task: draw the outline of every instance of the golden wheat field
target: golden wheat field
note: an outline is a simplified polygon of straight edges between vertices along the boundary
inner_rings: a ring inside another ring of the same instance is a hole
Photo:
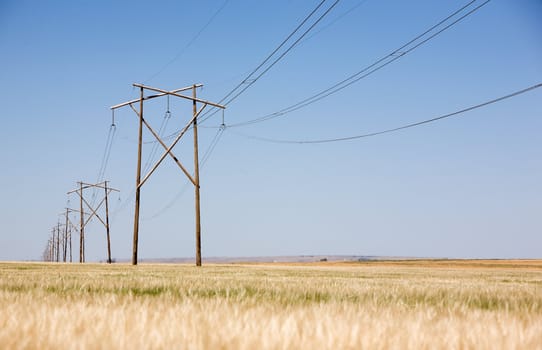
[[[198,268],[187,265],[153,264],[129,265],[29,263],[0,263],[0,349],[366,349],[542,349],[542,261],[447,261],[366,262],[354,263],[209,265]]]

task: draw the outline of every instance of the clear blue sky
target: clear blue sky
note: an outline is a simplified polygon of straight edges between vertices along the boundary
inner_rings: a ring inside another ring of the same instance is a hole
[[[542,2],[535,0],[495,0],[407,55],[332,96],[287,115],[245,127],[226,129],[202,171],[202,241],[203,257],[316,254],[494,258],[542,258],[542,89],[452,118],[385,135],[344,142],[320,144],[274,144],[238,135],[297,140],[343,137],[387,129],[453,112],[542,82]],[[137,82],[170,90],[202,82],[201,98],[218,102],[270,53],[320,1],[21,1],[0,1],[1,201],[0,260],[39,259],[58,214],[68,205],[77,208],[77,197],[65,195],[79,181],[96,182],[111,121],[110,106],[138,96],[131,84]],[[387,55],[469,1],[411,1],[341,0],[305,39],[226,109],[226,124],[240,122],[278,111],[328,87]],[[142,189],[140,258],[194,256],[194,223],[193,190],[169,158]],[[116,113],[116,132],[105,176],[122,195],[112,195],[112,250],[115,258],[130,258],[132,246],[133,206],[137,144],[137,117],[128,107]],[[95,221],[87,227],[87,261],[105,259],[105,230]],[[191,103],[171,100],[172,119],[168,122],[165,135],[178,130],[190,117]],[[165,97],[146,104],[146,117],[158,130],[166,110]],[[191,133],[175,150],[180,159],[192,170]],[[202,155],[218,130],[211,128],[199,129]],[[202,125],[219,126],[221,117],[219,113]],[[153,145],[146,143],[143,158],[145,164]],[[74,238],[74,259],[79,248]]]

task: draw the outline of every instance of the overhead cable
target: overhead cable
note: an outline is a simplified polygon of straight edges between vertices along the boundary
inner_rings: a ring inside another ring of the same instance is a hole
[[[104,180],[105,174],[108,164],[116,132],[116,126],[114,122],[114,112],[113,110],[112,119],[112,123],[110,126],[108,133],[100,167],[97,177],[96,183],[100,183]],[[91,198],[91,205],[94,206],[96,198],[96,188],[93,188]]]
[[[302,41],[298,43],[297,47],[316,36],[342,19],[353,12],[358,8],[368,1],[369,0],[361,0],[356,4],[340,14],[330,22],[323,26],[318,30],[314,32],[310,35],[306,37]]]
[[[542,87],[542,82],[529,87],[509,94],[501,97],[497,98],[469,107],[447,114],[413,123],[412,123],[397,127],[374,132],[351,136],[335,138],[308,140],[281,140],[249,135],[229,130],[228,130],[234,134],[255,140],[273,143],[300,144],[313,144],[346,141],[370,137],[398,131],[419,126],[425,124],[452,117],[483,107],[511,98]]]
[[[236,86],[218,102],[222,103],[244,84],[249,83],[252,76],[276,54],[278,50],[287,43],[290,39],[313,15],[327,0],[322,0],[305,18],[275,49],[255,68]]]
[[[270,60],[279,50],[283,46],[289,41],[292,37],[314,14],[327,0],[322,0],[311,12],[287,37],[274,51],[270,54],[243,80],[218,102],[227,106],[242,94],[266,73],[300,42],[322,19],[328,15],[333,8],[337,5],[340,0],[337,0],[304,31],[295,41],[258,75],[254,78],[251,77]],[[208,112],[203,114],[201,122],[202,123],[217,113],[218,109],[210,109]]]
[[[477,0],[473,0],[468,3],[425,31],[385,56],[379,59],[355,73],[327,88],[317,93],[294,104],[277,111],[254,119],[228,125],[228,127],[239,127],[265,121],[279,117],[287,114],[307,106],[327,97],[365,78],[411,52],[424,44],[478,10],[492,0],[487,0],[442,28],[435,32],[434,31],[475,3]]]
[[[222,11],[229,1],[230,0],[225,0],[222,4],[202,27],[190,40],[185,46],[181,48],[173,58],[165,64],[155,73],[150,77],[142,83],[145,84],[153,79],[159,75],[167,68],[181,57],[188,48],[192,45],[214,20],[221,11]]]
[[[148,156],[145,164],[143,168],[143,173],[146,173],[151,168],[152,164],[152,162],[154,162],[157,151],[158,151],[159,145],[158,141],[157,140],[152,142],[153,146],[152,145],[151,151]],[[162,134],[165,132],[168,123],[171,118],[171,113],[169,109],[169,94],[168,97],[168,102],[167,104],[168,106],[163,118],[158,132],[158,136],[162,138]]]

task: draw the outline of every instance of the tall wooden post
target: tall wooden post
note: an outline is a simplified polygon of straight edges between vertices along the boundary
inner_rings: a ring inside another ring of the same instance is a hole
[[[70,263],[72,263],[72,231],[70,227],[69,232],[69,249]]]
[[[80,187],[80,238],[80,263],[82,263],[85,261],[84,252],[84,222],[83,201],[83,185],[82,180],[80,183],[79,181]]]
[[[108,194],[107,181],[105,181],[105,187],[104,185],[105,193],[105,201],[106,221],[106,225],[107,242],[108,258],[107,262],[110,264],[112,263],[111,256],[110,234],[109,220],[108,209]]]
[[[52,230],[52,257],[51,261],[54,262],[56,260],[55,249],[56,245],[55,238],[55,227],[53,227]]]
[[[57,242],[57,251],[56,262],[59,262],[60,260],[60,224],[61,223],[57,222],[57,227],[56,231],[57,237],[56,244]]]
[[[64,232],[63,249],[63,262],[67,262],[67,249],[68,231],[68,225],[69,223],[68,218],[69,212],[69,208],[66,208],[65,219],[65,228]]]
[[[50,238],[49,241],[49,248],[48,257],[48,261],[51,262],[53,261],[54,249],[54,243]],[[53,240],[54,238],[54,233],[53,235]]]
[[[200,211],[200,191],[199,168],[198,141],[197,122],[197,118],[196,117],[193,122],[194,146],[194,169],[195,191],[195,226],[196,260],[196,266],[202,266],[201,257],[201,234]],[[194,84],[193,89],[193,115],[194,117],[197,115],[196,97],[196,87]]]
[[[136,176],[136,193],[135,202],[134,223],[133,244],[132,265],[137,265],[138,261],[138,240],[139,220],[140,198],[141,165],[142,147],[143,114],[144,89],[141,86],[140,91],[140,99],[139,120],[138,143],[138,154]]]

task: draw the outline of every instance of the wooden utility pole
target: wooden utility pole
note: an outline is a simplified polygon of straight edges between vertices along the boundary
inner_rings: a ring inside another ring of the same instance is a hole
[[[54,260],[55,262],[59,262],[60,251],[59,248],[59,231],[58,226],[54,228],[55,242],[55,255]]]
[[[48,241],[48,261],[51,262],[53,261],[53,257],[54,251],[53,246],[54,248],[54,244],[51,237]],[[54,237],[54,235],[51,236]]]
[[[63,262],[67,262],[67,249],[69,222],[68,215],[69,217],[69,208],[66,208],[65,219],[65,229],[64,233],[63,250],[64,251],[63,258],[64,256]]]
[[[80,249],[79,262],[82,263],[85,261],[84,252],[84,219],[83,202],[83,198],[82,194],[83,190],[83,183],[79,181],[80,189]]]
[[[72,263],[72,231],[70,227],[69,236],[69,249],[70,263]]]
[[[64,261],[67,262],[68,250],[69,252],[69,263],[73,262],[72,253],[72,231],[79,231],[76,225],[75,226],[69,217],[69,213],[74,212],[81,212],[70,208],[66,208],[66,211],[61,214],[65,216],[65,226],[64,249],[64,257],[65,255]]]
[[[135,200],[134,223],[133,241],[132,258],[132,264],[136,265],[138,261],[138,243],[139,221],[140,200],[141,180],[141,167],[142,145],[143,119],[143,111],[144,91],[143,87],[140,87],[140,99],[139,118],[138,141],[137,167],[136,170],[136,195]]]
[[[134,218],[133,247],[132,254],[132,264],[137,266],[138,260],[138,242],[139,226],[140,204],[140,189],[156,169],[167,156],[171,157],[195,187],[196,235],[196,265],[201,267],[201,234],[200,211],[200,192],[198,146],[197,119],[205,107],[210,105],[224,110],[225,106],[200,99],[196,97],[196,88],[201,87],[201,84],[195,84],[191,86],[179,89],[168,91],[139,84],[133,84],[133,86],[140,88],[140,98],[122,103],[111,107],[112,110],[129,105],[139,118],[138,143],[138,154],[136,172],[136,192]],[[192,118],[180,132],[169,147],[165,144],[161,138],[143,117],[143,101],[159,97],[168,95],[190,100],[193,102],[192,114]],[[147,174],[141,179],[142,130],[142,129],[144,124],[147,128],[165,150],[165,152]],[[194,175],[192,176],[173,153],[172,150],[178,142],[191,126],[194,131]],[[144,90],[148,90],[160,93],[158,94],[144,97]],[[192,96],[186,96],[178,93],[187,90],[192,90]],[[132,105],[139,102],[139,111]],[[197,107],[197,103],[203,104],[198,111]]]
[[[52,230],[52,256],[51,261],[55,261],[56,259],[56,257],[55,253],[56,253],[55,249],[56,245],[55,236],[55,227],[53,227]]]
[[[196,266],[202,266],[201,257],[201,235],[200,212],[200,191],[199,168],[198,141],[197,122],[197,116],[196,93],[196,87],[194,84],[192,89],[193,95],[193,126],[194,148],[194,165],[195,193],[195,233],[196,255]]]
[[[106,229],[107,249],[107,259],[108,263],[112,263],[111,255],[110,234],[109,215],[108,196],[113,191],[119,192],[119,190],[109,187],[106,180],[103,183],[91,184],[86,183],[82,182],[78,182],[80,188],[68,192],[68,194],[76,192],[80,198],[80,212],[81,216],[80,225],[81,238],[80,245],[80,261],[82,264],[85,260],[84,237],[84,228],[90,221],[94,216],[103,224]],[[94,208],[84,197],[84,190],[89,188],[100,188],[105,190],[105,194],[102,200]],[[105,203],[105,222],[97,212],[103,203]],[[83,202],[90,211],[89,217],[84,220]]]
[[[110,234],[109,219],[109,215],[108,196],[109,194],[107,185],[107,181],[104,182],[105,197],[105,201],[106,221],[106,225],[107,245],[108,259],[108,263],[110,264],[112,263],[111,254]]]
[[[57,222],[57,227],[56,231],[57,237],[56,241],[57,245],[56,249],[57,251],[56,262],[59,262],[60,260],[60,224],[61,223]]]

